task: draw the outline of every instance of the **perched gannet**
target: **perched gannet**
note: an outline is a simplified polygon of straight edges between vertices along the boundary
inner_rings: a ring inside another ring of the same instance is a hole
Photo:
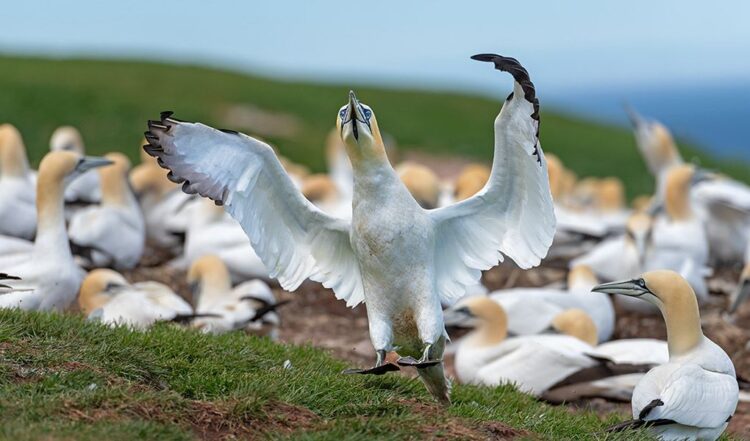
[[[26,151],[20,132],[13,126],[9,124],[1,124],[0,129],[0,234],[25,239],[33,239],[36,231],[35,178],[29,167]]]
[[[486,184],[490,178],[491,173],[491,169],[485,165],[481,164],[470,164],[463,168],[456,180],[454,188],[454,201],[459,202],[469,198],[479,192]]]
[[[276,301],[270,288],[261,280],[246,281],[233,288],[227,267],[217,256],[207,255],[195,261],[190,267],[187,278],[193,290],[193,302],[198,313],[213,316],[194,320],[193,326],[206,332],[219,333],[242,330],[257,334],[268,335],[275,339],[280,320],[275,310],[284,303]]]
[[[184,214],[189,219],[185,237],[185,241],[182,255],[170,262],[171,267],[187,271],[195,261],[206,255],[216,255],[226,264],[234,281],[238,282],[256,278],[269,278],[269,272],[266,267],[256,253],[240,223],[228,215],[221,206],[218,206],[209,200],[202,199],[185,207]]]
[[[75,264],[70,250],[64,215],[64,191],[67,184],[90,169],[111,164],[110,160],[102,158],[85,157],[73,152],[62,151],[48,153],[40,163],[37,185],[37,214],[38,226],[34,244],[30,252],[13,265],[3,267],[2,271],[18,276],[21,280],[5,283],[6,288],[0,290],[0,308],[20,308],[26,310],[62,310],[74,300],[83,276],[81,269]]]
[[[409,162],[400,163],[396,168],[399,177],[407,189],[422,208],[429,209],[437,208],[440,196],[440,180],[434,172],[424,165]]]
[[[99,180],[99,175],[95,173],[87,173],[77,179],[69,184],[65,192],[65,202],[89,204],[98,202],[101,198],[101,190]],[[50,151],[71,151],[85,156],[86,150],[81,134],[75,127],[69,126],[61,126],[54,131],[50,139]]]
[[[449,403],[449,390],[441,359],[446,339],[440,302],[450,303],[463,295],[467,285],[477,284],[482,271],[496,265],[506,254],[524,269],[538,264],[551,244],[555,223],[544,158],[538,139],[539,115],[536,94],[526,70],[515,59],[494,55],[477,55],[473,59],[493,62],[496,68],[514,75],[514,89],[495,121],[495,151],[492,175],[482,192],[457,204],[431,211],[423,210],[409,193],[389,163],[373,109],[359,102],[353,92],[337,115],[337,124],[353,167],[354,185],[353,214],[351,223],[325,215],[296,190],[269,146],[245,135],[214,129],[201,124],[180,122],[164,112],[160,121],[149,122],[147,151],[159,158],[174,180],[185,181],[184,191],[201,194],[225,205],[227,211],[241,223],[259,256],[285,289],[294,291],[307,277],[333,289],[337,297],[352,306],[366,300],[371,340],[378,356],[374,368],[347,372],[379,375],[399,367],[384,360],[387,351],[398,350],[402,366],[415,366],[430,392],[442,403]]]
[[[143,163],[131,170],[130,177],[132,189],[138,200],[143,214],[147,241],[162,248],[173,249],[181,244],[187,228],[188,220],[186,212],[191,196],[181,191],[178,186],[167,179],[165,170],[149,163]]]
[[[303,178],[301,185],[300,190],[305,197],[326,213],[332,216],[344,219],[351,219],[351,213],[352,209],[351,202],[351,198],[343,197],[336,184],[329,175],[323,174],[314,174]]]
[[[81,311],[91,320],[96,320],[112,326],[124,325],[137,330],[145,330],[157,322],[168,321],[186,321],[194,318],[193,309],[189,304],[167,286],[157,282],[143,282],[131,284],[120,274],[112,270],[106,269],[98,269],[89,273],[83,281],[78,298],[78,303]]]
[[[141,259],[145,243],[145,223],[138,203],[129,185],[128,176],[130,161],[122,153],[111,153],[104,156],[114,163],[110,166],[101,168],[99,172],[102,189],[101,204],[84,208],[73,215],[69,228],[70,243],[83,254],[90,267],[110,267],[118,269],[133,269]]]
[[[713,179],[695,183],[691,196],[695,212],[704,221],[710,246],[711,260],[714,265],[733,265],[740,261],[750,238],[750,186],[728,178],[718,176]],[[651,172],[657,179],[657,202],[664,198],[670,169],[685,164],[668,129],[658,122],[646,120],[631,109],[627,109],[635,132],[637,144]]]
[[[617,282],[600,285],[593,291],[638,297],[654,304],[660,309],[667,327],[669,362],[650,370],[638,384],[633,394],[632,407],[634,420],[612,428],[617,431],[648,426],[663,440],[716,440],[725,429],[737,406],[739,391],[734,366],[725,352],[702,334],[698,305],[695,295],[689,283],[673,271],[656,271],[646,273],[640,278],[624,282]]]
[[[567,309],[578,308],[585,310],[594,321],[597,331],[596,339],[600,342],[609,340],[612,336],[614,328],[615,315],[612,302],[607,294],[592,294],[590,290],[600,282],[589,267],[581,265],[572,268],[568,276],[568,285],[567,290],[548,288],[517,288],[495,291],[490,294],[490,298],[499,303],[508,314],[508,331],[514,335],[529,335],[542,333],[549,329],[555,317]]]

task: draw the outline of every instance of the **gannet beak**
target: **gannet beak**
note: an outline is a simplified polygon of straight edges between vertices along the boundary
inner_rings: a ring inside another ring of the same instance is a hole
[[[110,165],[114,163],[114,162],[108,159],[101,157],[88,156],[84,156],[75,168],[78,173],[83,173],[92,169],[96,168]]]
[[[474,316],[471,312],[468,307],[462,307],[457,309],[448,309],[444,311],[444,325],[447,327],[466,328],[471,326],[469,325]]]
[[[643,124],[644,121],[642,117],[628,103],[624,103],[624,109],[633,127],[636,128]]]
[[[361,113],[359,103],[354,92],[350,89],[349,96],[349,109],[348,114],[352,125],[353,135],[355,140],[359,141],[359,132],[358,121],[364,121],[364,117]]]
[[[731,304],[729,311],[730,314],[734,314],[739,307],[750,295],[750,278],[741,280],[739,287],[732,296]]]
[[[650,292],[646,286],[644,279],[634,279],[627,281],[623,281],[601,284],[593,288],[592,292],[624,295],[634,297],[639,297]]]

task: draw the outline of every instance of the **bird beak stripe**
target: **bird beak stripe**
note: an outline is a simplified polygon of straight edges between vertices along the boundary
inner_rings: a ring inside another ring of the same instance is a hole
[[[608,283],[599,285],[593,288],[592,292],[615,294],[637,297],[650,292],[647,288],[640,285],[640,280],[632,280],[628,281],[624,281]]]

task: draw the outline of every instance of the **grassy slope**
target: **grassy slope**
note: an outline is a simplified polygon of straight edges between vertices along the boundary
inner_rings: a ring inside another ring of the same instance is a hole
[[[434,405],[418,381],[395,375],[372,378],[338,374],[346,366],[314,348],[277,345],[265,339],[247,337],[238,333],[215,337],[162,325],[147,333],[108,328],[68,315],[0,311],[0,439],[101,439],[132,439],[145,436],[169,440],[209,438],[219,434],[256,435],[276,439],[417,439],[425,436],[482,437],[503,432],[497,420],[526,432],[524,437],[552,439],[624,439],[607,437],[600,431],[619,417],[613,415],[601,422],[594,414],[571,414],[563,408],[543,405],[507,386],[498,389],[455,386],[453,407],[445,410]],[[281,367],[287,358],[292,364],[291,370]]]
[[[38,160],[47,148],[49,136],[56,126],[65,123],[80,127],[92,152],[126,149],[133,157],[147,118],[155,118],[161,110],[173,110],[179,118],[221,125],[222,112],[230,104],[251,103],[264,109],[294,114],[303,121],[303,130],[292,140],[274,140],[285,155],[321,171],[324,167],[322,149],[325,136],[334,124],[335,112],[344,103],[349,86],[314,85],[284,82],[201,68],[130,62],[96,61],[62,61],[0,57],[0,122],[13,122],[22,130],[34,161]],[[357,86],[358,96],[375,109],[382,129],[392,134],[402,147],[423,149],[428,151],[468,156],[483,160],[491,160],[492,122],[500,104],[496,101],[454,94],[400,91]],[[546,111],[543,106],[541,137],[546,150],[557,153],[580,175],[617,175],[626,180],[630,196],[650,191],[652,184],[637,153],[630,133],[620,129],[598,125]],[[722,167],[724,171],[747,180],[750,176],[745,167]],[[498,89],[510,88],[510,80],[498,71]],[[702,157],[704,165],[717,166],[711,161]]]

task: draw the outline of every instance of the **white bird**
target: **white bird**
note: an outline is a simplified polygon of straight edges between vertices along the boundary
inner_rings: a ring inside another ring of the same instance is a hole
[[[194,320],[193,326],[205,332],[218,334],[235,330],[243,330],[256,334],[276,337],[280,320],[275,310],[286,302],[277,302],[270,288],[262,281],[257,279],[244,282],[232,288],[230,276],[226,266],[217,256],[207,255],[197,260],[192,264],[188,273],[188,282],[193,290],[193,301],[197,312],[211,316]]]
[[[129,185],[128,176],[130,161],[122,153],[110,153],[105,156],[113,164],[99,169],[100,181],[102,188],[100,204],[84,208],[74,214],[70,222],[69,233],[71,243],[87,261],[87,265],[95,267],[110,267],[118,269],[132,269],[138,264],[143,253],[145,242],[145,223],[138,203]]]
[[[730,358],[720,347],[703,335],[697,301],[691,286],[680,275],[672,271],[652,271],[644,274],[639,278],[624,282],[615,282],[597,286],[594,291],[636,297],[654,304],[660,309],[667,327],[669,362],[650,370],[636,386],[632,401],[633,420],[616,426],[611,430],[620,431],[648,426],[661,440],[715,440],[721,435],[735,411],[738,402],[739,390],[734,367]]]
[[[430,392],[442,403],[449,403],[449,389],[441,361],[446,338],[440,302],[450,303],[464,294],[465,286],[478,283],[482,271],[490,268],[507,255],[524,269],[538,264],[549,248],[554,232],[554,216],[543,154],[538,140],[539,114],[534,88],[525,69],[515,59],[492,55],[477,55],[473,59],[493,62],[496,68],[513,74],[515,86],[495,121],[495,153],[491,179],[480,193],[458,204],[431,211],[422,209],[402,184],[388,160],[375,115],[350,92],[349,102],[340,109],[336,121],[353,167],[354,179],[353,215],[351,223],[326,215],[305,199],[293,185],[269,146],[240,133],[219,131],[201,124],[180,122],[166,112],[159,121],[150,121],[146,149],[171,171],[172,179],[185,180],[184,191],[198,193],[224,204],[228,212],[240,222],[259,256],[285,289],[294,290],[307,278],[321,282],[352,307],[366,300],[371,340],[378,356],[374,368],[347,372],[378,374],[399,368],[385,361],[386,352],[398,349],[402,366],[415,366]]]
[[[439,179],[435,173],[427,167],[423,165],[411,162],[402,162],[395,169],[400,179],[412,196],[419,204],[423,209],[433,209],[438,207],[441,189]]]
[[[90,169],[111,164],[109,160],[102,158],[84,157],[72,152],[62,151],[48,153],[41,161],[37,183],[37,212],[38,226],[34,244],[30,252],[24,255],[12,265],[2,267],[3,271],[21,278],[21,280],[5,283],[6,287],[0,289],[0,308],[18,308],[26,310],[62,310],[74,301],[83,277],[82,271],[76,264],[73,259],[66,230],[64,212],[64,192],[66,184]]]
[[[581,265],[572,268],[568,276],[568,286],[566,290],[550,288],[518,288],[496,291],[490,294],[490,298],[500,304],[507,313],[508,317],[508,331],[514,335],[529,335],[541,333],[549,329],[555,316],[568,309],[577,308],[584,310],[593,320],[597,330],[597,342],[603,342],[608,340],[613,336],[615,315],[612,303],[608,295],[591,293],[591,289],[599,283],[595,275],[589,267]]]
[[[745,248],[750,240],[750,186],[725,177],[696,183],[691,195],[695,211],[705,224],[710,247],[711,259],[714,265],[734,265],[742,259]],[[651,172],[657,179],[657,200],[663,199],[666,193],[667,179],[670,170],[685,163],[668,129],[658,122],[646,120],[631,109],[627,109],[634,127],[637,144]]]
[[[243,281],[255,278],[269,278],[269,272],[252,246],[248,237],[239,222],[228,215],[222,207],[215,204],[209,200],[202,199],[191,204],[185,208],[184,213],[189,219],[185,237],[185,242],[182,255],[170,262],[170,266],[187,271],[194,262],[206,255],[216,255],[226,264],[234,281]]]
[[[192,197],[181,191],[178,186],[167,179],[165,171],[156,165],[148,163],[134,167],[130,174],[130,180],[134,194],[138,199],[144,218],[147,241],[161,248],[176,250],[181,246],[186,232],[189,220],[187,210]]]
[[[343,195],[340,191],[339,187],[329,175],[325,174],[313,174],[303,178],[301,182],[300,190],[304,196],[324,212],[334,217],[350,220],[352,211],[351,198]]]
[[[25,145],[18,130],[10,124],[1,124],[0,129],[0,234],[25,239],[33,239],[36,229],[35,184],[36,178],[29,168]]]
[[[95,173],[88,173],[81,176],[69,184],[65,192],[65,200],[69,203],[88,204],[100,202],[101,197],[101,190],[99,180],[99,175]],[[69,151],[77,153],[82,156],[86,154],[85,146],[81,134],[75,127],[69,126],[61,126],[54,131],[50,139],[50,151]]]
[[[88,318],[112,326],[125,326],[137,330],[145,330],[158,322],[170,321],[185,322],[194,318],[193,309],[190,305],[166,285],[151,281],[131,284],[120,274],[110,269],[96,269],[88,274],[82,283],[78,300],[79,308]]]

